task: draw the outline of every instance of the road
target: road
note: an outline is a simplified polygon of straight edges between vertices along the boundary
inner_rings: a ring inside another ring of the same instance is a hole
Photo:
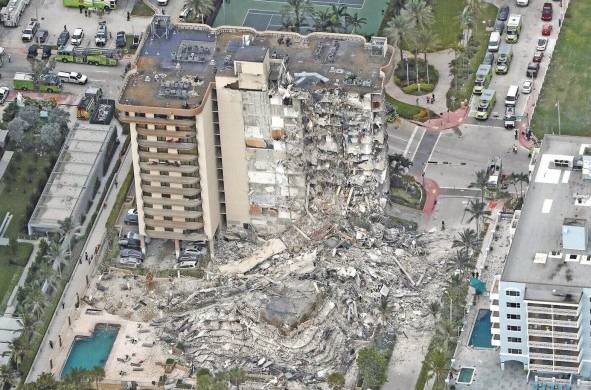
[[[56,340],[61,336],[69,333],[68,317],[75,318],[77,310],[75,306],[77,295],[82,298],[87,287],[86,282],[86,276],[92,274],[98,262],[94,259],[90,264],[84,261],[78,263],[63,293],[57,309],[45,335],[43,341],[26,380],[30,382],[35,380],[41,373],[51,371],[58,377],[61,367],[50,368],[50,363],[57,354],[64,353],[63,348],[69,348],[69,345],[54,349],[49,346],[49,340]],[[101,244],[106,231],[106,222],[115,201],[119,188],[112,185],[107,190],[107,195],[105,199],[106,207],[100,209],[95,225],[88,237],[82,252],[94,253],[96,246]],[[123,183],[132,163],[131,153],[128,151],[124,158],[116,176],[118,183]],[[111,170],[116,160],[114,159],[111,164]],[[97,195],[97,200],[101,196]],[[116,157],[119,151],[115,153]]]

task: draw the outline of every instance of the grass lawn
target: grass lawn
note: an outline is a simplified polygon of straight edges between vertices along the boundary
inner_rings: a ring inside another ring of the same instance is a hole
[[[7,212],[11,212],[14,216],[7,230],[7,236],[15,236],[20,233],[26,231],[27,217],[27,209],[33,210],[35,203],[34,195],[39,186],[47,181],[48,177],[46,173],[51,160],[46,156],[37,158],[33,158],[33,153],[15,152],[7,169],[14,171],[14,179],[8,182],[6,174],[0,182],[0,219],[2,221]]]
[[[143,2],[145,1],[140,0],[136,0],[136,1],[132,10],[131,13],[132,16],[149,17],[153,16],[155,12],[153,12],[155,11]]]
[[[436,37],[435,46],[433,52],[452,47],[458,44],[462,30],[460,20],[460,16],[465,6],[465,0],[435,0],[432,5],[434,17],[434,22],[431,28],[433,36]]]
[[[540,96],[536,106],[531,127],[537,137],[541,139],[545,133],[558,133],[558,126],[556,102],[560,101],[561,121],[561,133],[582,136],[591,136],[591,112],[589,108],[591,104],[591,74],[589,70],[591,44],[588,35],[580,33],[591,29],[591,1],[571,1],[565,19]]]
[[[431,118],[435,118],[438,116],[436,114],[430,111],[418,106],[399,101],[390,96],[391,95],[386,94],[386,101],[395,108],[397,112],[402,118],[420,121],[424,121]]]
[[[33,245],[28,243],[19,243],[16,254],[12,256],[9,247],[4,246],[0,247],[0,311],[4,311],[8,297],[17,283],[22,271],[24,268],[33,249]]]

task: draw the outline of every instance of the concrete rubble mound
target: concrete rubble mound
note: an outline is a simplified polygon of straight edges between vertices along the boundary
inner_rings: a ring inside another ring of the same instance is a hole
[[[148,292],[144,279],[110,275],[110,280],[102,280],[94,296],[96,304],[111,313],[135,320],[149,322],[159,336],[161,347],[169,350],[180,342],[184,350],[183,358],[187,364],[216,371],[240,366],[251,375],[259,375],[262,382],[276,381],[298,383],[306,388],[317,388],[331,372],[339,371],[354,379],[356,352],[376,339],[378,334],[402,336],[405,331],[425,328],[434,325],[428,309],[429,302],[437,299],[444,279],[442,269],[449,246],[445,233],[420,234],[382,216],[362,217],[307,214],[278,236],[264,240],[246,231],[230,232],[216,243],[216,255],[210,262],[202,279],[186,277],[155,280],[152,288]]]

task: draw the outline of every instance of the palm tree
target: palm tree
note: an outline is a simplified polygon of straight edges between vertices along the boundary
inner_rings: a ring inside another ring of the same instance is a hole
[[[400,61],[403,61],[403,53],[402,46],[408,32],[412,25],[412,22],[409,16],[405,13],[401,13],[401,14],[393,18],[388,22],[384,31],[393,46],[398,46],[400,53]]]
[[[44,261],[39,268],[38,272],[40,279],[40,280],[45,281],[47,282],[49,286],[54,287],[55,285],[55,281],[53,277],[55,271],[52,265],[54,263]]]
[[[424,56],[424,61],[426,68],[427,83],[430,83],[429,72],[429,68],[427,58],[427,53],[432,49],[434,45],[436,40],[434,36],[431,31],[426,28],[418,28],[414,34],[414,38],[416,45],[417,51],[422,51]],[[418,70],[418,62],[415,58],[417,68]]]
[[[232,384],[236,386],[238,390],[240,389],[240,384],[244,382],[246,375],[243,369],[239,368],[232,368],[228,373],[228,378]]]
[[[16,378],[16,372],[7,365],[2,365],[0,368],[0,380],[1,380],[4,387],[3,388],[8,384],[9,385],[13,385]]]
[[[45,257],[50,264],[51,264],[53,268],[57,264],[58,271],[61,278],[62,263],[61,256],[61,246],[57,241],[52,241],[49,245],[47,253]]]
[[[314,19],[315,29],[317,31],[324,31],[328,30],[331,25],[332,20],[331,19],[331,14],[329,9],[325,7],[325,9],[318,10],[314,15]]]
[[[525,173],[520,173],[516,174],[513,174],[514,177],[517,183],[519,183],[520,187],[520,195],[522,199],[524,196],[523,184],[529,184],[529,175]]]
[[[434,18],[431,6],[427,4],[424,0],[408,0],[405,6],[405,10],[402,12],[406,12],[409,16],[415,27],[418,28],[423,29],[430,26],[433,22]]]
[[[37,321],[31,314],[23,311],[21,311],[19,315],[22,325],[22,336],[26,341],[30,341],[32,337],[35,332],[35,325]]]
[[[28,352],[28,342],[25,342],[22,337],[17,337],[10,345],[11,355],[16,369],[19,370],[20,367],[23,360],[24,355]]]
[[[476,234],[479,239],[480,237],[480,233],[479,228],[481,219],[482,219],[489,213],[485,209],[485,202],[471,200],[465,210],[469,215],[468,223],[475,221],[476,223]]]
[[[204,23],[205,16],[210,14],[215,8],[212,0],[186,0],[185,7],[192,9],[195,15],[201,15],[201,23]]]
[[[45,300],[46,298],[42,291],[40,287],[36,287],[31,293],[28,297],[28,299],[26,302],[30,312],[35,316],[38,321],[42,313],[45,306]]]
[[[64,380],[68,383],[73,384],[79,387],[84,380],[85,382],[85,378],[87,374],[85,370],[75,367],[70,370],[70,371]]]
[[[93,378],[95,382],[96,389],[98,389],[99,383],[105,379],[106,375],[104,368],[100,367],[95,367],[91,372]]]
[[[282,9],[281,13],[284,20],[290,24],[286,27],[290,30],[300,32],[302,26],[306,26],[306,18],[313,14],[314,8],[309,0],[288,0],[287,5]]]
[[[462,249],[457,249],[454,253],[451,259],[455,264],[456,266],[460,271],[460,275],[464,276],[463,275],[466,267],[469,263],[470,262],[470,258],[468,254]]]
[[[344,18],[348,27],[352,27],[352,34],[356,34],[357,30],[367,23],[367,19],[363,17],[359,17],[358,13],[354,13],[356,14],[348,15]]]
[[[478,249],[479,241],[475,231],[469,228],[467,228],[458,234],[457,238],[453,239],[452,248],[460,248],[465,251],[470,256],[474,250],[475,251]]]
[[[475,182],[472,183],[468,186],[474,188],[479,188],[481,192],[481,202],[484,202],[484,197],[485,191],[487,187],[488,181],[488,173],[484,170],[480,170],[475,172],[476,178]]]
[[[448,370],[448,359],[445,352],[440,349],[433,349],[427,356],[425,363],[429,374],[429,378],[434,378],[435,382],[434,387],[440,386],[443,387],[444,385]]]
[[[343,23],[349,15],[347,12],[347,6],[341,5],[332,4],[330,8],[331,20],[331,24],[332,32],[334,32],[338,29],[340,29],[343,27]]]

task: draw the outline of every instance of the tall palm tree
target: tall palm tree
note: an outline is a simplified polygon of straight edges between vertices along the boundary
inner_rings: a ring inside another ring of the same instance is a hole
[[[367,23],[367,19],[363,17],[359,17],[359,15],[356,11],[356,13],[349,15],[346,16],[345,19],[347,26],[352,28],[351,32],[353,33],[351,34],[356,34],[358,29],[360,28]]]
[[[314,13],[314,18],[315,30],[318,31],[327,31],[331,25],[332,20],[331,19],[331,13],[329,9],[328,8],[324,8]]]
[[[468,186],[474,188],[479,188],[481,192],[481,202],[484,202],[484,197],[485,191],[487,187],[488,181],[488,174],[486,170],[480,170],[475,172],[476,180]]]
[[[20,319],[22,324],[22,336],[26,341],[30,341],[32,337],[35,332],[35,325],[38,321],[29,313],[21,310],[19,314]]]
[[[246,375],[243,369],[239,368],[232,368],[228,373],[228,378],[232,384],[236,386],[238,390],[240,389],[240,384],[244,382]]]
[[[8,365],[4,365],[0,366],[0,379],[2,382],[3,386],[8,385],[13,385],[16,378],[16,372]]]
[[[523,184],[529,184],[529,175],[525,173],[517,173],[519,174],[514,174],[515,179],[518,184],[519,182],[520,188],[520,195],[522,199],[524,195],[524,193]]]
[[[455,251],[451,260],[455,263],[456,267],[460,270],[460,275],[464,275],[465,270],[466,266],[470,263],[470,258],[468,254],[462,249],[459,249]]]
[[[480,237],[480,232],[479,230],[480,226],[480,221],[489,213],[485,209],[485,203],[480,201],[471,200],[465,210],[469,215],[468,222],[476,221],[476,234],[479,239]]]
[[[418,28],[424,28],[428,27],[433,24],[434,19],[433,12],[431,6],[427,4],[424,0],[408,0],[405,6],[405,10],[403,12],[407,13],[412,21],[414,26]]]
[[[401,13],[401,14],[393,18],[388,22],[384,31],[386,36],[387,36],[393,46],[398,46],[400,53],[400,61],[403,61],[403,53],[402,46],[408,32],[412,25],[412,22],[409,16],[405,13]]]
[[[40,280],[45,281],[53,288],[55,284],[55,280],[53,278],[53,276],[55,271],[52,265],[54,263],[50,262],[44,261],[39,268],[38,273]]]
[[[31,293],[28,297],[28,299],[26,302],[27,305],[31,314],[35,316],[38,321],[42,313],[45,306],[45,302],[46,298],[42,291],[40,287],[36,287]]]
[[[25,342],[22,337],[17,337],[10,345],[11,355],[15,366],[17,370],[19,370],[24,356],[28,350],[28,342]]]
[[[418,28],[413,35],[416,43],[416,47],[418,51],[422,51],[424,57],[424,61],[426,68],[427,83],[430,83],[429,73],[429,69],[427,57],[427,52],[431,51],[436,41],[435,37],[432,33],[428,28]],[[417,62],[417,68],[418,66],[418,60]]]
[[[195,15],[201,15],[201,23],[204,23],[205,16],[210,14],[215,8],[213,0],[186,0],[185,7],[192,9]]]
[[[70,371],[64,380],[68,383],[73,384],[77,386],[80,386],[85,380],[85,378],[87,374],[85,370],[75,367],[70,370]]]
[[[465,251],[469,256],[478,249],[479,244],[479,240],[474,230],[469,228],[465,228],[462,232],[458,233],[457,238],[454,239],[452,243],[452,248],[459,248]]]
[[[343,28],[343,23],[349,15],[347,12],[347,6],[342,5],[338,5],[332,4],[330,8],[331,18],[331,23],[332,31],[334,32]]]
[[[72,235],[74,228],[74,224],[71,218],[69,217],[61,221],[59,221],[60,229],[60,230],[67,241],[68,243],[68,252],[71,256],[71,247]]]
[[[448,370],[448,358],[446,354],[443,350],[439,349],[435,349],[428,354],[425,362],[429,374],[429,378],[434,378],[435,383],[435,387],[439,386],[443,387],[444,385]]]
[[[300,32],[302,27],[306,26],[307,23],[306,20],[307,17],[313,15],[314,8],[310,1],[311,0],[288,0],[287,4],[281,11],[282,16],[285,21],[289,21],[290,25],[286,27],[290,30]]]

